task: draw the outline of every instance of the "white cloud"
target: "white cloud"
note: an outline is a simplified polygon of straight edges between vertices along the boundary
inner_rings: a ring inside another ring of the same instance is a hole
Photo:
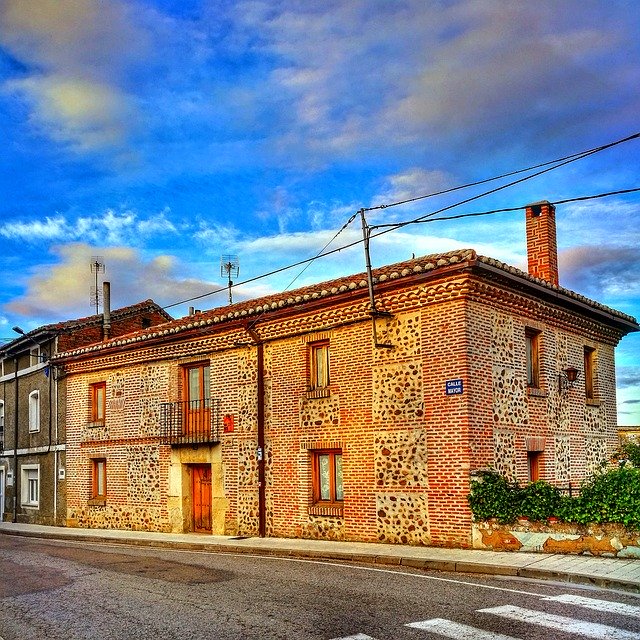
[[[151,298],[160,304],[169,304],[208,292],[216,288],[215,284],[203,280],[178,275],[185,269],[174,256],[165,255],[157,256],[151,261],[144,261],[137,251],[128,247],[96,248],[82,243],[55,246],[51,249],[57,262],[52,265],[41,265],[34,267],[25,279],[25,293],[5,305],[5,311],[24,316],[47,318],[46,323],[56,319],[68,319],[92,314],[90,290],[95,284],[95,277],[90,268],[91,258],[99,253],[106,263],[106,273],[99,276],[99,282],[106,281],[111,282],[112,308],[129,305]]]
[[[5,93],[22,95],[31,109],[31,123],[41,132],[77,151],[85,151],[122,145],[136,120],[136,111],[126,88],[126,76],[145,54],[148,44],[145,34],[133,26],[132,15],[126,4],[118,1],[102,2],[95,0],[6,0],[0,6],[0,42],[25,68],[26,72],[20,78],[5,82],[2,88]]]
[[[61,215],[51,218],[45,217],[43,221],[37,220],[0,223],[0,236],[10,240],[38,244],[43,242],[64,240],[68,241],[81,240],[99,245],[104,244],[116,245],[123,244],[138,246],[146,239],[152,237],[156,239],[162,235],[174,236],[178,231],[173,223],[167,217],[168,210],[143,218],[133,211],[116,212],[108,208],[102,215],[82,216],[71,218]]]

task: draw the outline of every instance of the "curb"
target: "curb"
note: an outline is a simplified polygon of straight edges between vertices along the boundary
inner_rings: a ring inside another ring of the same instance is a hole
[[[164,548],[195,552],[199,551],[271,557],[294,558],[304,558],[312,560],[330,560],[375,565],[400,566],[427,571],[490,575],[562,582],[573,584],[588,585],[608,589],[640,593],[640,585],[636,582],[615,578],[600,577],[586,574],[501,564],[448,560],[423,559],[398,555],[379,555],[374,553],[368,554],[336,550],[332,551],[284,548],[268,548],[257,546],[240,546],[222,543],[167,541],[158,540],[112,537],[99,535],[89,536],[67,529],[63,532],[9,531],[0,529],[0,535],[34,538],[63,541],[68,540],[87,543],[114,544],[137,547]]]

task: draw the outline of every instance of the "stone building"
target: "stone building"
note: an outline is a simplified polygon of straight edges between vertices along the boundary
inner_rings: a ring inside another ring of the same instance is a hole
[[[282,536],[456,546],[471,546],[471,514],[466,501],[472,472],[490,466],[519,481],[541,478],[563,485],[580,480],[612,452],[617,442],[614,349],[624,335],[640,328],[634,319],[558,286],[554,207],[543,202],[527,208],[528,274],[468,249],[418,258],[373,270],[374,315],[366,273],[195,314],[152,329],[68,351],[56,358],[67,374],[67,522],[70,526],[144,529],[169,532],[210,531],[217,534]],[[95,420],[96,389],[104,389],[107,399],[103,419]]]
[[[100,315],[46,325],[26,333],[18,327],[13,328],[20,336],[0,347],[0,519],[41,524],[66,524],[65,399],[65,380],[59,369],[50,362],[57,352],[81,347],[112,336],[117,336],[173,319],[152,301],[147,301]]]

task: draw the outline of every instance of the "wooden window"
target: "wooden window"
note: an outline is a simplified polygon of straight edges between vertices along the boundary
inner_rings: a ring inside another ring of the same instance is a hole
[[[538,451],[527,451],[528,464],[529,480],[531,482],[535,482],[541,479],[540,470],[540,465],[542,454],[542,452]]]
[[[39,391],[31,391],[29,395],[28,408],[29,406],[29,432],[38,432],[40,429],[40,404]]]
[[[210,397],[210,370],[208,364],[199,363],[190,365],[184,367],[184,399],[190,403],[192,403],[194,408],[203,406]]]
[[[92,499],[106,499],[107,479],[107,470],[106,459],[102,458],[96,458],[92,460],[92,490],[91,495]]]
[[[90,407],[91,405],[91,412],[90,419],[92,424],[99,425],[104,425],[106,416],[106,382],[102,381],[102,382],[95,383],[90,386],[91,396]]]
[[[589,347],[584,347],[584,370],[585,392],[586,399],[595,399],[595,357],[596,353],[594,348]]]
[[[314,343],[309,345],[310,349],[309,355],[310,357],[310,390],[327,388],[330,384],[329,367],[329,341]]]
[[[541,332],[527,327],[525,331],[526,346],[527,383],[529,387],[540,388],[540,367],[539,363],[540,355],[539,353],[540,349]]]
[[[320,450],[312,451],[312,463],[313,499],[314,503],[331,505],[342,504],[344,498],[343,487],[342,454],[341,449],[334,449],[330,450]]]
[[[200,437],[210,436],[212,427],[211,421],[210,382],[210,369],[208,363],[189,364],[183,368],[183,417],[185,434]]]

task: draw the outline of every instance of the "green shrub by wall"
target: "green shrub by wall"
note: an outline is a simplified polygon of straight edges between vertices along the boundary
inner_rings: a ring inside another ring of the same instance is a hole
[[[619,523],[630,529],[640,530],[640,468],[625,466],[597,473],[582,483],[579,496],[571,497],[562,496],[558,488],[542,480],[521,487],[516,483],[511,483],[494,471],[482,471],[471,481],[471,492],[468,497],[473,515],[477,520],[487,520],[493,518],[504,524],[511,524],[520,516],[533,520],[545,520],[551,517],[557,517],[566,522],[582,524],[598,523]]]

